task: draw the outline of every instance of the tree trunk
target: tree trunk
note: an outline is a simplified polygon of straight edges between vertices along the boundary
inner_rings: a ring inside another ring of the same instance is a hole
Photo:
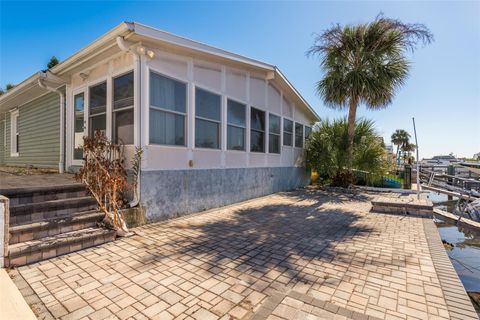
[[[349,172],[352,173],[353,165],[353,146],[355,127],[356,115],[357,107],[357,103],[356,99],[351,99],[350,102],[348,118],[348,136],[347,157],[347,164]]]

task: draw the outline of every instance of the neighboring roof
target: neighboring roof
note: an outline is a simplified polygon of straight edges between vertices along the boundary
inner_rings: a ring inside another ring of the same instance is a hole
[[[90,62],[95,58],[99,59],[109,54],[110,50],[116,50],[116,37],[121,36],[127,39],[143,38],[161,42],[170,45],[221,58],[257,69],[274,73],[276,79],[278,78],[298,99],[318,121],[319,116],[279,69],[276,66],[269,64],[208,45],[182,37],[135,22],[124,22],[119,25],[97,39],[48,71],[58,76],[68,78],[68,75],[85,63]],[[40,72],[34,74],[0,97],[0,112],[5,111],[1,109],[10,108],[19,105],[45,92],[45,91],[38,86],[38,80],[42,74]]]

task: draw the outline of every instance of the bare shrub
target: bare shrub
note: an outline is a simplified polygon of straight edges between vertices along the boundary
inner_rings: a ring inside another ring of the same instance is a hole
[[[128,233],[128,229],[120,211],[118,211],[126,206],[125,193],[132,188],[128,183],[127,178],[127,171],[125,165],[124,146],[115,144],[108,140],[104,133],[100,131],[96,131],[93,137],[84,137],[83,151],[84,155],[84,162],[83,166],[75,176],[76,180],[85,184],[89,191],[96,200],[100,210],[105,213],[104,223],[110,227],[116,230],[119,236],[123,236]]]

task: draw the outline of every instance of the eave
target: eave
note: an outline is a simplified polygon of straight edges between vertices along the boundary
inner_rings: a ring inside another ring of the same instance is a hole
[[[51,69],[50,72],[63,79],[67,84],[70,79],[71,75],[85,67],[94,63],[95,59],[100,60],[119,50],[116,44],[116,39],[119,35],[133,42],[154,42],[164,47],[187,51],[203,56],[210,56],[252,70],[268,75],[273,75],[272,80],[288,90],[296,105],[304,107],[316,120],[321,119],[318,115],[296,89],[276,66],[195,41],[153,28],[134,22],[123,22]],[[40,72],[34,74],[0,97],[0,113],[23,104],[44,93],[43,89],[38,86]]]

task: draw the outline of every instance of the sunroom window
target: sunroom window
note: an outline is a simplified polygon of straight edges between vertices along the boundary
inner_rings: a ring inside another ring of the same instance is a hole
[[[232,100],[228,99],[227,106],[227,150],[238,150],[245,151],[245,139],[246,117],[246,105]]]
[[[106,99],[107,91],[107,86],[106,82],[103,82],[99,84],[89,88],[89,135],[92,137],[97,130],[106,133],[106,105],[107,97]]]
[[[250,119],[251,123],[250,140],[250,151],[255,152],[265,152],[265,112],[251,107],[251,114]]]
[[[299,148],[303,148],[303,125],[299,123],[295,123],[295,147]]]
[[[196,114],[195,127],[195,147],[206,148],[219,149],[220,147],[221,101],[221,96],[202,89],[196,88],[195,93],[195,110]]]
[[[280,131],[281,133],[280,124],[280,117],[272,114],[269,114],[269,153],[280,153]]]
[[[134,144],[134,76],[133,71],[120,76],[113,79],[113,139],[115,143]]]
[[[293,123],[292,121],[287,119],[283,119],[283,145],[286,146],[292,146],[293,140]]]
[[[149,116],[150,128],[150,143],[155,144],[185,146],[185,140],[186,98],[186,84],[158,74],[151,71],[150,76],[150,112]]]
[[[308,126],[305,126],[305,140],[308,140],[311,134],[312,130],[312,128]]]

